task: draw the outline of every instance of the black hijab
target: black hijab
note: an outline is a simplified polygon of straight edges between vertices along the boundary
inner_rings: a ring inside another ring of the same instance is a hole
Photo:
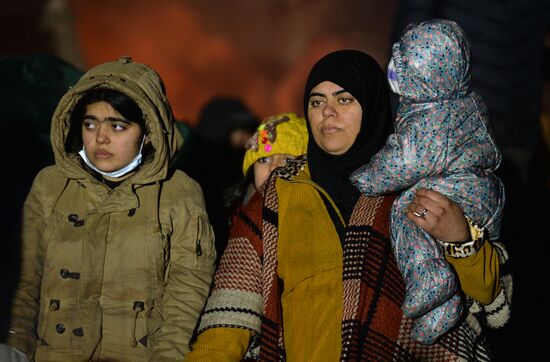
[[[377,62],[368,54],[354,50],[340,50],[329,54],[320,59],[313,67],[307,80],[304,95],[304,110],[309,134],[308,151],[308,161],[312,180],[322,187],[331,197],[347,222],[359,196],[359,192],[352,184],[349,177],[357,168],[369,162],[372,156],[382,148],[393,129],[389,89],[386,78]],[[330,81],[340,86],[356,98],[362,108],[362,117],[360,130],[351,148],[345,153],[341,155],[332,155],[327,153],[316,143],[311,131],[308,116],[308,103],[311,90],[324,81]]]

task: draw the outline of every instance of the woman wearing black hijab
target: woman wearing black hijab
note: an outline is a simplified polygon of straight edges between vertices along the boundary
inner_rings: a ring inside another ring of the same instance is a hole
[[[333,54],[322,59],[314,65],[306,84],[304,95],[304,110],[307,120],[311,89],[325,81],[329,81],[338,85],[352,95],[361,107],[362,115],[359,132],[356,136],[354,141],[350,138],[351,146],[345,153],[336,154],[325,150],[316,142],[308,142],[308,161],[310,168],[312,180],[325,189],[339,208],[343,215],[349,217],[354,206],[359,196],[359,192],[349,181],[350,174],[361,166],[383,147],[387,138],[393,130],[388,86],[386,81],[379,71],[370,70],[380,68],[373,58],[362,52],[351,50],[346,50]],[[311,123],[308,121],[308,131],[312,137]]]
[[[369,160],[384,144],[392,129],[388,87],[380,67],[369,55],[358,51],[346,50],[328,54],[315,64],[307,80],[304,97],[304,109],[308,123],[309,141],[307,154],[274,171],[266,186],[262,213],[249,213],[244,220],[243,233],[231,235],[215,279],[215,285],[202,317],[198,339],[186,360],[240,361],[245,356],[266,361],[446,360],[490,360],[490,354],[476,318],[471,315],[434,344],[427,347],[410,339],[411,321],[401,311],[405,288],[389,240],[389,213],[395,196],[367,197],[355,190],[349,179],[351,173]],[[509,308],[505,296],[506,286],[492,270],[487,270],[488,260],[507,256],[499,245],[485,241],[478,253],[453,264],[471,304],[480,316],[485,314],[485,307],[498,310],[500,321],[507,319]],[[429,207],[431,215],[422,222],[426,230],[440,240],[464,240],[468,238],[468,227],[460,207],[439,194],[427,190],[416,197],[410,208]],[[501,293],[486,307],[475,300],[497,289]],[[250,209],[259,206],[249,202]]]

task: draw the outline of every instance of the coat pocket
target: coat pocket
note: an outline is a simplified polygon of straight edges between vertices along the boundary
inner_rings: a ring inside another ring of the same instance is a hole
[[[76,298],[57,299],[44,297],[42,298],[38,324],[37,329],[38,338],[37,345],[37,354],[39,349],[44,353],[49,350],[59,350],[75,348],[77,350],[81,348],[83,341],[82,325],[77,311]]]
[[[140,349],[148,348],[148,344],[149,336],[158,330],[161,324],[160,314],[156,312],[155,303],[154,301],[134,301],[132,311],[131,326],[129,330],[130,334],[130,343],[132,347]]]

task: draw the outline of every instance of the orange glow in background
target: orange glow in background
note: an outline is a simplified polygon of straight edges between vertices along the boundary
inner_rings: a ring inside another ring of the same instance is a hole
[[[302,93],[307,73],[317,59],[332,50],[344,48],[354,48],[368,51],[384,66],[390,46],[389,33],[393,11],[392,2],[356,0],[343,3],[325,0],[309,1],[269,1],[246,0],[237,2],[225,0],[207,1],[161,0],[154,1],[136,0],[105,0],[83,1],[73,0],[68,2],[73,14],[84,69],[115,59],[122,55],[130,55],[136,61],[150,65],[159,73],[165,82],[176,119],[194,123],[203,104],[215,95],[240,97],[260,118],[279,112],[292,111],[302,114]]]

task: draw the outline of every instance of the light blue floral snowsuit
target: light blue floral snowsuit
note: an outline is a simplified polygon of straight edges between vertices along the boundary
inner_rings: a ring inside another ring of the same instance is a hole
[[[456,278],[452,269],[445,260],[442,249],[432,237],[407,219],[405,211],[418,188],[429,188],[444,194],[459,204],[468,217],[487,230],[491,239],[498,238],[504,199],[504,191],[501,181],[492,173],[499,165],[501,157],[489,130],[487,109],[482,99],[470,88],[470,44],[463,31],[456,23],[445,20],[434,20],[408,26],[398,43],[393,44],[392,57],[395,73],[391,75],[401,97],[395,124],[395,133],[389,137],[386,146],[365,165],[354,172],[350,178],[361,192],[372,196],[404,190],[394,203],[392,210],[392,240],[399,264],[407,284],[407,293],[403,306],[404,313],[414,319],[413,338],[429,344],[455,325],[461,315],[463,308]]]

